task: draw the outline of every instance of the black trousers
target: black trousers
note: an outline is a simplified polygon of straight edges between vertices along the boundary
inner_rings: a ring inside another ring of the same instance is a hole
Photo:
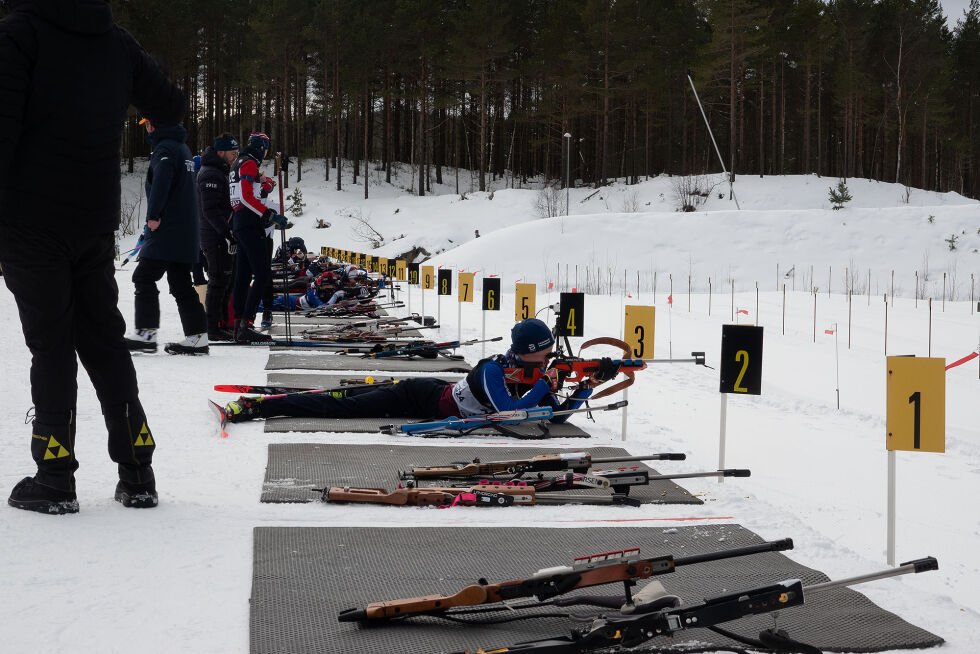
[[[204,254],[207,260],[208,278],[206,297],[207,328],[209,332],[214,332],[222,326],[230,327],[228,316],[228,305],[231,293],[234,265],[234,256],[228,253],[226,241],[221,240],[220,244],[205,249]]]
[[[264,400],[261,404],[263,417],[288,416],[297,417],[350,418],[392,417],[428,418],[440,417],[439,402],[446,386],[452,383],[439,379],[418,377],[404,380],[396,384],[355,390],[346,397],[337,398],[328,393],[306,394],[291,394],[281,398]]]
[[[135,329],[159,328],[160,318],[159,291],[156,284],[166,274],[171,295],[175,298],[183,330],[185,336],[207,332],[207,323],[205,313],[191,279],[191,264],[172,262],[155,259],[140,258],[139,263],[132,276],[135,287]]]
[[[245,321],[253,320],[259,303],[271,278],[271,252],[263,229],[256,224],[246,224],[239,227],[237,219],[234,234],[239,246],[235,259],[235,269],[233,295],[233,302],[235,318]]]
[[[0,259],[6,285],[15,297],[26,345],[32,353],[31,390],[35,413],[31,449],[39,468],[39,481],[60,488],[73,487],[75,414],[77,391],[77,361],[81,361],[94,386],[109,432],[109,454],[129,480],[138,478],[152,458],[153,444],[138,397],[137,379],[128,348],[124,342],[125,322],[118,308],[118,289],[114,276],[114,234],[68,235],[41,227],[0,223]],[[46,256],[36,257],[38,243],[44,244]],[[64,450],[54,446],[51,436]]]

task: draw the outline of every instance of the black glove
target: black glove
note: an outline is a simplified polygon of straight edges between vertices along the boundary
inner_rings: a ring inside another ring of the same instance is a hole
[[[235,255],[237,252],[237,241],[234,236],[230,231],[229,233],[224,236],[227,244],[227,251],[229,255]]]
[[[590,376],[596,381],[601,383],[606,382],[612,379],[618,374],[621,364],[615,363],[609,357],[604,357],[600,359],[598,369]]]

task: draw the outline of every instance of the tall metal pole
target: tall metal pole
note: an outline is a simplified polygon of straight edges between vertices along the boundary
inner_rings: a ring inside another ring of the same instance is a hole
[[[735,201],[737,209],[741,210],[739,204],[734,192],[732,178],[725,166],[723,158],[721,154],[702,105],[690,74],[687,77],[700,109],[720,163],[729,182],[731,195]]]
[[[566,177],[565,181],[566,187],[566,218],[569,214],[570,192],[570,154],[571,134],[567,132],[563,134],[566,144]]]

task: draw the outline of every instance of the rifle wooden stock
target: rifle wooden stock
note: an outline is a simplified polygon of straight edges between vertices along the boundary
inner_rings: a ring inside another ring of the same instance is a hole
[[[677,566],[720,560],[764,552],[781,551],[794,547],[791,538],[739,548],[675,559],[670,555],[648,558],[635,557],[619,559],[588,560],[571,565],[542,569],[527,578],[489,584],[481,579],[479,584],[468,586],[452,596],[434,595],[371,603],[363,609],[349,609],[340,613],[338,619],[343,622],[381,620],[428,613],[440,613],[452,608],[496,603],[519,598],[535,597],[541,601],[581,588],[619,582],[627,582],[673,572]]]
[[[513,497],[514,504],[531,505],[535,504],[535,488],[528,486],[478,485],[458,488],[450,487],[430,487],[400,488],[390,492],[384,489],[370,488],[331,487],[323,493],[323,500],[327,502],[341,502],[372,503],[394,505],[437,506],[444,505],[452,502],[456,496],[466,493],[482,492]],[[460,503],[467,505],[475,503],[464,499]]]

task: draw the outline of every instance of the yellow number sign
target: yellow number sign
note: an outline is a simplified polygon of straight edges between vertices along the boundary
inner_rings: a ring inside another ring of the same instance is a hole
[[[945,358],[890,357],[887,361],[886,449],[925,452],[945,452]]]
[[[625,310],[625,329],[624,340],[630,346],[632,358],[641,359],[652,359],[654,356],[655,306],[626,305]]]
[[[407,277],[407,266],[406,261],[402,260],[396,260],[396,277],[398,281],[406,281]]]
[[[458,300],[461,302],[473,302],[474,296],[474,289],[473,291],[475,274],[460,272],[458,275]]]
[[[434,266],[421,266],[422,276],[422,288],[425,290],[430,290],[435,288],[434,279]]]
[[[525,319],[534,317],[536,309],[535,301],[536,297],[536,288],[535,284],[527,283],[516,283],[515,313],[515,320],[520,321]]]

